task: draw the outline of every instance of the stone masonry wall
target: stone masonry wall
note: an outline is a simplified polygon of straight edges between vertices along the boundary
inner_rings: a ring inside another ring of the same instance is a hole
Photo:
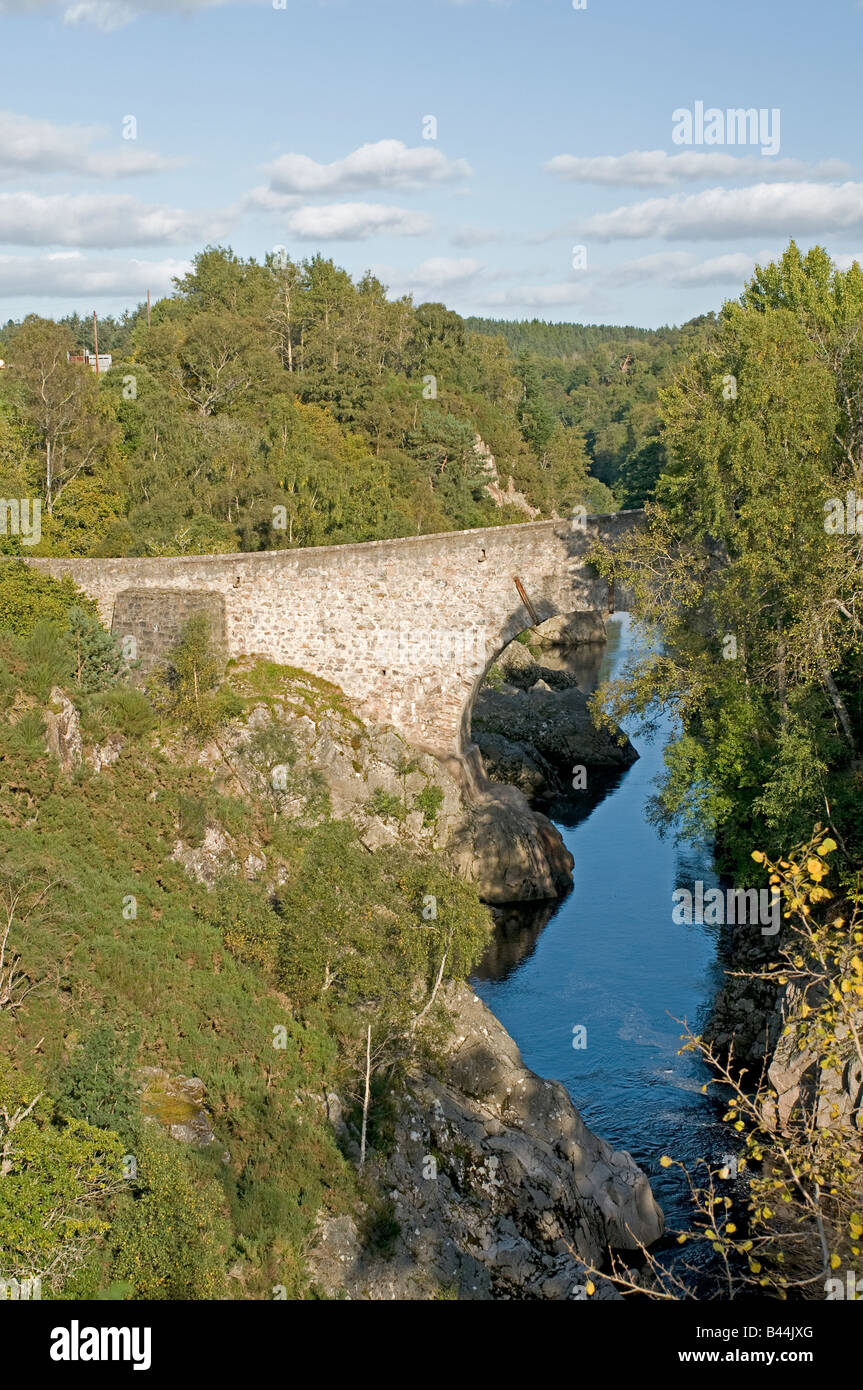
[[[145,677],[176,644],[187,621],[194,614],[203,612],[209,619],[211,637],[215,645],[227,652],[224,596],[220,593],[206,590],[143,589],[122,589],[117,595],[113,606],[112,631],[120,638],[134,637],[138,660],[137,677]]]
[[[181,607],[167,617],[168,591],[209,591],[223,599],[225,639],[229,655],[258,654],[309,670],[338,684],[366,719],[394,725],[411,743],[445,758],[461,757],[469,741],[470,708],[485,672],[502,648],[534,622],[515,585],[518,578],[538,619],[575,611],[610,611],[609,586],[585,563],[584,556],[597,537],[610,541],[644,520],[640,511],[588,519],[586,527],[552,521],[332,547],[180,558],[32,559],[27,562],[58,577],[68,575],[98,603],[103,621],[121,635],[136,635],[142,660],[150,664],[183,620]],[[141,595],[154,590],[154,606],[147,611]],[[626,607],[623,595],[616,595],[615,606]]]

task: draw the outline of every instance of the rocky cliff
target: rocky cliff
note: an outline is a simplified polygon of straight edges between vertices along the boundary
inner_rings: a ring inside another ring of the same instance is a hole
[[[452,1031],[439,1069],[415,1072],[407,1082],[388,1153],[375,1158],[371,1170],[388,1203],[389,1237],[386,1250],[374,1249],[359,1219],[343,1216],[322,1223],[311,1261],[312,1274],[325,1292],[369,1299],[458,1298],[566,1299],[584,1297],[589,1266],[601,1266],[608,1245],[627,1251],[654,1241],[663,1233],[663,1219],[646,1178],[627,1152],[616,1152],[586,1127],[563,1086],[530,1072],[509,1034],[466,985],[453,985],[445,998],[452,1017]],[[356,1152],[356,1140],[343,1125],[338,1097],[327,1099],[347,1151]],[[598,1297],[616,1297],[610,1285],[595,1279]]]

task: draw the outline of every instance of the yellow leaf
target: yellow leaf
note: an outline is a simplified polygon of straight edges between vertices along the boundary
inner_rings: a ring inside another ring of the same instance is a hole
[[[666,1168],[672,1165],[673,1160],[667,1155],[663,1155],[659,1161],[661,1167]]]
[[[828,837],[820,845],[817,851],[820,856],[835,851],[837,847],[836,843],[833,839]]]
[[[841,1260],[838,1254],[835,1253],[831,1255],[830,1261],[830,1265],[831,1269],[838,1269],[841,1265]]]
[[[588,1296],[592,1296],[595,1291],[595,1286],[592,1281],[588,1280],[585,1286]]]

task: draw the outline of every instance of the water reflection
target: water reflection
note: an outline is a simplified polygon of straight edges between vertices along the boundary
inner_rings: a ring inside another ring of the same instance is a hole
[[[588,790],[549,810],[575,860],[573,890],[564,901],[501,912],[495,940],[475,976],[476,990],[516,1040],[528,1065],[541,1075],[563,1081],[588,1124],[617,1148],[627,1149],[647,1172],[671,1228],[688,1224],[688,1191],[678,1168],[662,1169],[657,1160],[667,1152],[693,1169],[702,1157],[719,1165],[728,1151],[719,1102],[700,1093],[708,1071],[696,1053],[679,1054],[683,1020],[700,1029],[722,976],[717,961],[718,929],[699,924],[679,925],[672,921],[672,891],[699,878],[712,885],[718,882],[708,851],[698,843],[663,840],[645,815],[645,806],[663,769],[663,749],[673,730],[667,722],[651,743],[639,742],[639,762],[604,781],[590,773]],[[610,621],[608,646],[583,658],[578,682],[587,693],[601,680],[618,674],[632,646],[627,617]],[[575,1047],[575,1028],[586,1029],[586,1048]]]

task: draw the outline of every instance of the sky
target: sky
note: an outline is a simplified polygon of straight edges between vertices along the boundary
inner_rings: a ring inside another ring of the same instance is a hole
[[[859,0],[731,0],[711,6],[694,0],[229,0],[0,0],[0,322],[29,314],[115,313],[166,293],[205,244],[221,244],[258,259],[283,247],[296,260],[321,252],[356,275],[372,269],[394,293],[441,302],[465,315],[659,326],[712,310],[739,293],[755,264],[776,257],[793,235],[802,247],[822,244],[843,268],[863,253],[863,166],[860,67],[863,7]]]

